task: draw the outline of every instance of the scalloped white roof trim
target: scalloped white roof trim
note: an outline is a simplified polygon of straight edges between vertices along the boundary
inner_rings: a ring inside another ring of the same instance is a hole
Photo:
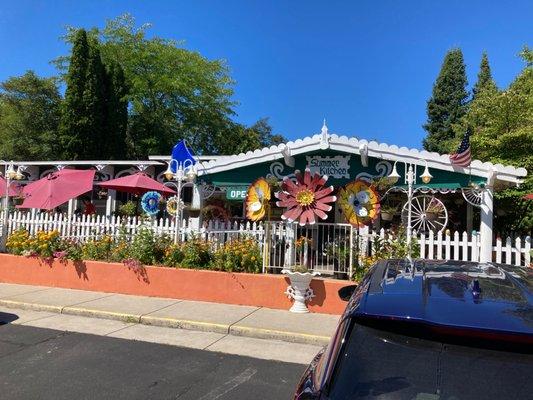
[[[423,150],[411,149],[374,141],[360,140],[354,137],[340,136],[331,134],[327,143],[321,140],[321,135],[316,135],[277,145],[243,153],[204,163],[199,172],[200,175],[211,174],[252,165],[259,163],[273,161],[283,158],[282,151],[286,146],[290,148],[291,156],[319,150],[329,149],[354,154],[360,154],[360,145],[366,144],[368,149],[368,156],[390,161],[408,162],[423,165],[426,160],[429,167],[446,171],[464,173],[486,178],[493,177],[498,180],[516,183],[522,183],[521,178],[527,176],[527,169],[473,160],[469,168],[453,167],[450,162],[449,156]]]

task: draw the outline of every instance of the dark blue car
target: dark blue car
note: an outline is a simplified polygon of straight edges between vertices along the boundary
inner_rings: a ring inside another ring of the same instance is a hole
[[[348,302],[346,310],[328,347],[317,355],[304,374],[298,386],[295,399],[414,399],[418,400],[509,399],[533,399],[533,269],[503,265],[454,261],[406,260],[387,260],[375,264],[358,286],[347,286],[339,291],[339,295]]]

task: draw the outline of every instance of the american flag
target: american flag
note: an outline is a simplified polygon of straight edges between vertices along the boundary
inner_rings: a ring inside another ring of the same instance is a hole
[[[463,167],[468,167],[471,162],[471,155],[469,137],[470,136],[469,132],[466,132],[457,151],[449,156],[451,163],[456,166]]]

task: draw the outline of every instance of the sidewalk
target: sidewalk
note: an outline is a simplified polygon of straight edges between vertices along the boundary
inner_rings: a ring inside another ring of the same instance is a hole
[[[334,331],[340,316],[313,313],[305,314],[295,314],[288,311],[254,307],[161,298],[147,297],[36,286],[0,283],[0,307],[5,308],[12,308],[117,320],[129,323],[177,328],[264,339],[282,340],[288,342],[316,345],[326,345]]]

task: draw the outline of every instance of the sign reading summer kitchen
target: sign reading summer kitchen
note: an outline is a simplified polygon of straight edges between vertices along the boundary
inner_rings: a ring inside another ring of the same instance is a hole
[[[342,156],[337,156],[332,157],[328,156],[306,156],[307,164],[307,168],[310,168],[311,173],[316,172],[321,175],[327,175],[333,178],[340,179],[344,178],[348,179],[350,178],[349,169],[349,161],[351,156]]]

